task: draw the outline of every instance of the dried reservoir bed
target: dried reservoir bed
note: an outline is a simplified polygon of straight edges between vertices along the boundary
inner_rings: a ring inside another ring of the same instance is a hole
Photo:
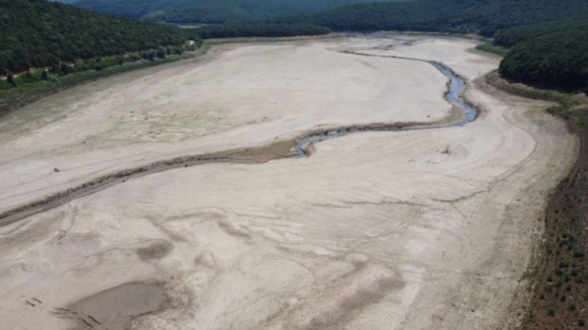
[[[550,191],[569,169],[577,152],[577,142],[562,123],[543,112],[546,104],[502,94],[479,78],[496,68],[499,60],[473,50],[476,43],[465,39],[379,34],[328,40],[310,40],[287,43],[218,46],[205,60],[184,62],[113,77],[68,90],[31,105],[0,122],[0,177],[0,214],[116,173],[176,159],[205,163],[151,173],[7,222],[0,229],[0,317],[10,328],[66,329],[70,328],[119,329],[197,328],[202,329],[467,329],[503,328],[520,321],[510,312],[525,300],[525,273],[543,231],[538,219]],[[311,132],[329,132],[336,128],[404,127],[417,124],[428,129],[354,133],[314,144],[312,158],[271,159],[292,152],[292,142]],[[466,98],[483,112],[469,125],[451,126],[464,116],[445,100],[447,80],[429,61],[445,65],[467,82]],[[209,163],[202,159],[182,159],[194,154],[225,158],[229,149],[231,162]]]

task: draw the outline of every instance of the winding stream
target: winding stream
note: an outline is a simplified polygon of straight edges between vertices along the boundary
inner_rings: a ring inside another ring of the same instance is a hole
[[[125,170],[100,177],[81,185],[6,211],[0,214],[0,227],[8,225],[31,216],[60,206],[70,201],[90,195],[131,179],[173,169],[212,163],[232,163],[253,164],[263,162],[257,158],[256,152],[268,147],[264,146],[237,152],[233,150],[211,154],[188,156],[159,161],[148,165]],[[278,154],[272,159],[278,159],[292,157],[306,157],[310,156],[309,148],[315,143],[359,132],[423,130],[457,126],[462,126],[473,121],[477,118],[479,111],[462,97],[467,83],[448,67],[438,62],[402,57],[374,55],[350,52],[341,52],[352,55],[389,58],[425,62],[431,64],[449,79],[448,88],[445,99],[455,107],[465,112],[465,116],[459,120],[448,124],[428,125],[424,123],[389,123],[344,127],[333,129],[316,131],[299,138],[291,148],[295,152],[293,156],[291,151]]]
[[[418,126],[404,128],[402,127],[392,127],[376,129],[375,128],[362,130],[355,128],[341,128],[318,134],[310,135],[299,140],[294,147],[297,157],[307,157],[309,148],[312,144],[327,140],[343,136],[360,131],[380,131],[384,130],[389,131],[403,130],[432,129],[444,127],[458,126],[462,126],[475,120],[478,115],[478,110],[464,99],[462,96],[465,91],[466,84],[464,80],[446,66],[438,62],[413,59],[401,57],[376,55],[350,52],[343,52],[341,53],[359,56],[378,57],[407,60],[420,61],[431,64],[449,79],[449,85],[447,93],[445,95],[445,99],[454,106],[466,113],[465,117],[459,121],[444,126],[440,125]]]

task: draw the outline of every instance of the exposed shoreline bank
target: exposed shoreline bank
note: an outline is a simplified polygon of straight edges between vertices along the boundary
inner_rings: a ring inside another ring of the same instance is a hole
[[[4,99],[0,99],[0,120],[4,117],[28,105],[41,100],[44,98],[69,89],[78,86],[105,78],[117,75],[151,68],[186,60],[195,59],[207,54],[210,49],[210,46],[203,46],[193,52],[173,56],[169,56],[164,59],[149,61],[141,61],[108,67],[101,70],[90,70],[82,72],[74,73],[61,77],[61,81],[51,82],[40,81],[32,83],[35,86],[26,86],[27,90],[16,92],[16,95]]]
[[[577,156],[571,169],[554,190],[548,199],[543,218],[538,219],[545,223],[542,241],[534,258],[537,262],[527,271],[532,281],[530,297],[519,329],[534,329],[539,326],[554,327],[584,327],[588,319],[588,315],[582,306],[588,305],[588,263],[585,256],[588,245],[588,234],[585,229],[588,224],[588,201],[585,197],[588,190],[588,185],[585,174],[588,167],[588,151],[585,147],[588,143],[588,117],[585,112],[588,108],[588,104],[580,100],[574,100],[574,96],[546,90],[539,90],[518,84],[512,84],[502,79],[495,73],[490,73],[485,80],[494,87],[507,93],[528,98],[550,101],[557,104],[546,111],[566,122],[568,129],[581,141]]]

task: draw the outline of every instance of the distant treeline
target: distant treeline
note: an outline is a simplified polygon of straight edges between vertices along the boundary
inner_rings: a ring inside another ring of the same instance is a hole
[[[249,37],[280,37],[303,36],[313,36],[329,34],[331,32],[328,28],[304,23],[292,24],[253,23],[236,23],[231,24],[208,26],[191,30],[191,34],[201,39],[220,38]]]
[[[187,32],[177,28],[159,23],[133,20],[95,13],[82,9],[58,3],[51,3],[44,0],[0,0],[0,74],[23,71],[33,67],[49,67],[57,65],[63,61],[68,62],[99,57],[123,54],[129,52],[139,52],[153,49],[182,46],[189,38]]]
[[[249,21],[262,20],[278,14],[295,13],[309,13],[323,10],[341,5],[372,2],[375,0],[81,0],[74,5],[105,13],[114,14],[131,18],[144,18],[177,23],[207,23],[218,24],[239,21]],[[379,0],[383,1],[395,1],[393,0]]]
[[[557,33],[563,33],[579,31],[588,31],[588,14],[584,14],[586,15],[574,16],[568,19],[552,20],[540,23],[515,27],[499,31],[494,38],[494,43],[499,46],[506,47],[511,47],[523,41],[527,41],[536,37]]]
[[[46,69],[21,74],[16,77],[9,73],[7,79],[0,82],[0,90],[6,90],[26,84],[42,81],[55,82],[61,77],[72,74],[90,71],[101,71],[105,69],[132,63],[136,63],[141,60],[150,61],[162,60],[170,56],[179,55],[184,52],[184,47],[160,47],[156,49],[121,55],[115,55],[103,57],[98,57],[75,63],[69,63],[63,62],[54,64]]]
[[[273,22],[288,23],[307,23],[327,27],[336,31],[367,31],[390,30],[433,31],[460,33],[476,33],[486,36],[493,36],[497,31],[511,27],[541,22],[566,17],[588,11],[588,0],[536,0],[530,1],[516,0],[416,0],[414,1],[390,2],[348,5],[312,14],[282,16],[274,19]]]
[[[63,61],[68,62],[137,52],[139,57],[150,56],[158,50],[181,46],[186,40],[215,38],[309,36],[326,34],[330,31],[372,31],[385,30],[475,33],[496,38],[493,44],[510,49],[500,68],[501,74],[509,78],[543,87],[582,90],[588,87],[587,49],[588,39],[588,0],[427,0],[375,2],[368,0],[192,0],[188,1],[180,0],[85,0],[79,4],[108,12],[129,11],[128,16],[161,19],[181,18],[176,21],[216,21],[215,14],[227,15],[222,21],[235,14],[241,21],[189,30],[184,30],[154,22],[136,21],[99,14],[61,4],[50,3],[43,0],[0,0],[0,74],[23,71],[31,67],[54,67]],[[275,13],[294,13],[275,17],[265,21],[258,20]],[[299,13],[322,8],[330,9],[312,13]],[[201,8],[197,16],[190,10],[195,8]],[[255,17],[254,21],[244,21],[248,17]]]

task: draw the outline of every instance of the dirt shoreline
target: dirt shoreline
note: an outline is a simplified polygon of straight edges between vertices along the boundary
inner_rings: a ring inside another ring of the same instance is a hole
[[[581,96],[575,96],[579,99],[576,106],[584,109],[569,109],[564,103],[551,108],[551,113],[566,122],[569,129],[580,141],[577,158],[569,172],[556,187],[549,198],[542,218],[537,219],[545,223],[542,241],[535,255],[536,261],[529,271],[529,277],[533,280],[530,284],[530,292],[522,294],[527,297],[519,329],[549,329],[562,328],[566,329],[583,328],[587,325],[588,317],[588,261],[586,257],[588,250],[588,201],[585,197],[588,193],[588,182],[587,178],[588,166],[588,116],[586,112],[588,104]],[[511,84],[493,74],[488,75],[487,82],[494,87],[511,94],[553,101],[563,97],[575,97],[555,92],[538,90],[519,84]]]

